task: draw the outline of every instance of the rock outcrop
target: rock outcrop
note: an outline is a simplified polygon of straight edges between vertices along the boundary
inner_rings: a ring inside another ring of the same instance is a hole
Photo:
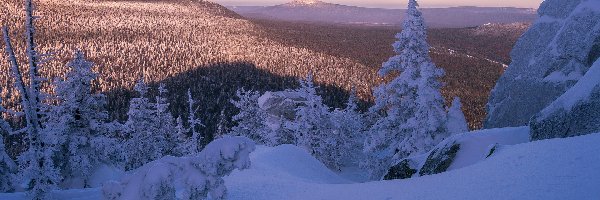
[[[512,62],[493,90],[487,106],[488,114],[484,124],[484,128],[509,127],[522,126],[527,124],[533,115],[539,112],[570,88],[581,78],[600,55],[600,0],[545,0],[538,11],[540,17],[519,40],[511,53]]]
[[[477,131],[459,134],[450,137],[439,144],[429,152],[425,154],[400,160],[396,165],[392,166],[384,177],[385,180],[396,179],[404,179],[419,176],[431,175],[462,168],[479,162],[493,156],[496,151],[504,145],[513,145],[528,142],[530,133],[528,127],[524,127],[493,129]]]
[[[534,117],[530,123],[532,141],[545,139],[571,137],[598,132],[600,131],[600,58],[595,63],[581,79],[574,86]]]

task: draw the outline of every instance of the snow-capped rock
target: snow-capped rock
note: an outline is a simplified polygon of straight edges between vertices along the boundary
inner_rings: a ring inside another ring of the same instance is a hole
[[[390,169],[384,179],[398,179],[414,177],[418,172],[418,176],[430,175],[458,169],[466,167],[482,161],[488,157],[499,147],[503,145],[513,145],[528,142],[529,131],[529,127],[518,127],[512,128],[493,129],[476,131],[454,135],[440,143],[432,150],[426,154],[409,158],[402,160]]]
[[[266,121],[267,126],[273,130],[279,129],[281,124],[286,121],[293,121],[296,117],[296,110],[299,106],[304,105],[304,101],[306,101],[306,98],[302,96],[299,92],[288,90],[284,91],[274,92],[267,92],[258,99],[258,103],[260,108],[268,113],[267,123]]]
[[[487,128],[517,126],[527,125],[531,117],[543,109],[575,84],[583,75],[600,55],[600,0],[545,0],[538,11],[540,17],[532,26],[519,40],[511,53],[512,62],[493,90],[488,105],[488,115],[484,125]]]
[[[569,137],[587,134],[600,131],[600,58],[595,63],[579,81],[565,93],[534,117],[530,122],[531,132],[531,140],[539,140],[544,139]]]

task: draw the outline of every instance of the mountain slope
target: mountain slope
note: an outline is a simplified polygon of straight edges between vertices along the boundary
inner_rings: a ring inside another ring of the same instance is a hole
[[[398,25],[403,21],[405,9],[392,9],[368,8],[328,3],[314,0],[298,0],[288,3],[279,5],[262,7],[250,6],[234,6],[228,7],[245,17],[263,19],[270,19],[290,21],[320,22],[329,23],[358,24],[385,25]],[[428,26],[433,27],[468,27],[482,25],[488,23],[501,23],[530,22],[536,18],[535,11],[531,9],[511,8],[507,7],[503,8],[469,7],[454,7],[450,8],[422,8]]]
[[[210,141],[219,121],[231,126],[229,118],[237,111],[229,102],[239,87],[262,91],[279,90],[297,86],[296,78],[305,77],[311,70],[321,87],[327,103],[340,107],[345,100],[351,87],[355,86],[360,97],[368,99],[378,79],[373,69],[347,59],[327,55],[307,49],[282,44],[267,37],[262,28],[217,4],[205,1],[146,1],[38,0],[36,14],[42,16],[36,22],[38,29],[36,38],[41,52],[52,52],[54,59],[45,64],[40,73],[50,80],[63,76],[67,69],[65,65],[75,49],[82,49],[89,58],[98,65],[97,70],[100,74],[93,88],[108,95],[109,109],[114,119],[125,120],[129,98],[138,95],[130,91],[134,82],[141,77],[154,84],[166,83],[169,90],[170,107],[175,116],[186,113],[184,93],[190,87],[196,101],[200,102],[197,116],[201,116],[206,128],[201,131],[208,135],[206,142]],[[12,15],[0,15],[0,24],[9,24],[18,56],[24,64],[24,41],[20,32],[23,6],[21,0],[4,0],[1,9]],[[10,103],[18,100],[16,91],[11,91],[12,81],[8,73],[1,73],[0,78],[3,99],[6,107],[13,108]],[[9,66],[1,64],[0,70],[7,72]],[[0,48],[0,54],[5,55],[4,48]],[[51,91],[47,84],[44,90]],[[222,110],[226,117],[221,117]]]

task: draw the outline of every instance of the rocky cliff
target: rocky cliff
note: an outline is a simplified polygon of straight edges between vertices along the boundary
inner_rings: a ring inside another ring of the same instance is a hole
[[[516,126],[526,125],[532,116],[539,112],[574,85],[587,71],[595,60],[600,56],[600,0],[547,0],[542,3],[538,12],[540,17],[532,26],[519,40],[511,53],[512,62],[493,90],[487,105],[488,114],[484,124],[485,128]]]

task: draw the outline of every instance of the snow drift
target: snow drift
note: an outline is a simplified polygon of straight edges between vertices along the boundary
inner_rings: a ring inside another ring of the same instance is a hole
[[[318,177],[304,176],[300,177],[287,175],[301,169],[306,173],[313,174],[317,170],[328,170],[323,166],[319,167],[311,163],[303,162],[303,160],[287,159],[282,162],[271,160],[272,153],[284,156],[292,147],[283,148],[279,147],[260,149],[250,156],[253,164],[250,169],[234,173],[225,178],[227,186],[230,190],[230,199],[264,200],[271,199],[297,199],[301,200],[312,199],[418,199],[422,200],[435,199],[459,200],[494,199],[519,199],[523,200],[552,199],[567,199],[594,200],[600,196],[597,186],[600,179],[600,161],[597,156],[600,152],[600,133],[570,138],[539,141],[514,145],[508,145],[497,149],[495,153],[488,158],[472,165],[444,173],[410,179],[347,184],[339,181],[341,179],[328,173]],[[277,168],[282,163],[295,168]],[[526,129],[526,126],[512,130]],[[507,130],[497,129],[499,133]],[[310,155],[304,152],[304,157]]]
[[[538,11],[540,17],[523,36],[519,39],[511,53],[512,62],[493,90],[488,103],[488,115],[484,124],[485,128],[509,127],[526,125],[531,117],[543,109],[575,84],[585,73],[600,55],[600,0],[545,0]]]
[[[506,145],[499,148],[490,156],[469,166],[439,174],[403,180],[381,181],[362,183],[353,183],[332,172],[302,149],[291,145],[284,145],[276,147],[266,147],[260,146],[249,156],[252,166],[244,171],[235,170],[228,176],[224,177],[229,199],[259,200],[278,199],[349,199],[417,199],[424,200],[435,199],[460,200],[493,199],[519,199],[523,200],[556,199],[596,200],[600,196],[600,192],[597,188],[600,177],[600,161],[596,155],[600,155],[600,133],[569,138],[545,140],[513,145]],[[100,190],[96,189],[57,191],[55,197],[64,200],[72,200],[76,199],[97,200],[101,199]],[[0,194],[0,199],[13,200],[25,199],[23,193],[14,193],[10,194]],[[509,129],[496,129],[495,132],[511,132],[524,129],[524,127]]]
[[[212,199],[225,199],[228,195],[222,177],[228,175],[235,169],[247,169],[250,165],[249,154],[255,149],[253,141],[243,137],[233,137],[231,138],[224,138],[215,140],[205,147],[205,149],[196,156],[179,158],[168,156],[158,160],[146,164],[127,175],[119,182],[109,182],[103,185],[102,191],[105,199],[152,199],[171,200],[205,199],[209,194]]]
[[[507,128],[483,130],[459,134],[449,137],[426,154],[402,160],[390,169],[384,179],[403,179],[413,177],[435,174],[462,168],[475,164],[484,160],[495,152],[499,148],[506,145],[512,145],[529,142],[529,127],[516,127],[514,128]]]

